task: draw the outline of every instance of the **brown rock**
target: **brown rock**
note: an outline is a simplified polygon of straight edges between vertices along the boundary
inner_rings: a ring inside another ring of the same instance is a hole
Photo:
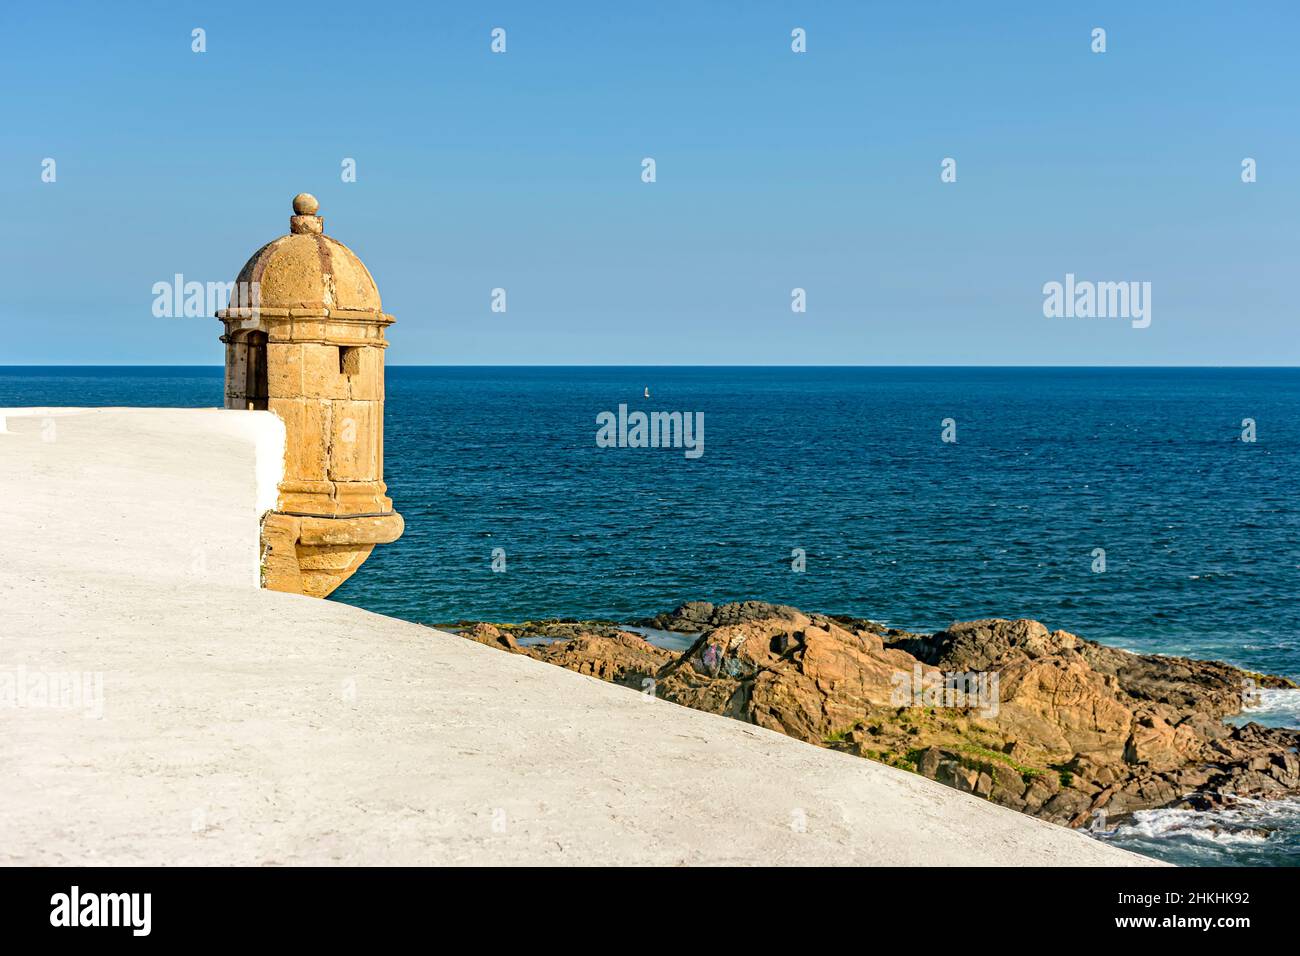
[[[489,623],[482,622],[475,624],[467,630],[460,632],[462,636],[483,644],[512,652],[519,652],[520,648],[514,637],[509,633]]]
[[[1052,821],[1066,825],[1072,824],[1078,825],[1090,816],[1089,809],[1092,802],[1088,796],[1071,789],[1063,789],[1056,794],[1042,806],[1041,815]]]
[[[955,760],[944,760],[939,765],[935,779],[942,783],[965,792],[974,792],[979,781],[980,776],[979,772],[960,763]]]
[[[674,655],[650,644],[638,635],[627,632],[618,632],[611,635],[583,633],[571,639],[523,648],[522,652],[536,659],[561,666],[591,676],[643,690],[654,687],[655,674],[674,659]]]
[[[1128,763],[1145,765],[1154,770],[1165,770],[1179,767],[1186,763],[1186,757],[1179,745],[1177,730],[1160,717],[1148,716],[1139,720],[1126,741],[1124,749],[1124,760]]]
[[[942,751],[937,746],[930,746],[921,753],[917,760],[917,768],[919,773],[930,778],[935,778],[942,756]]]
[[[860,619],[835,618],[752,601],[720,606],[695,601],[652,620],[655,626],[700,634],[688,652],[673,655],[605,623],[551,622],[535,629],[553,641],[522,650],[531,656],[643,690],[648,680],[663,699],[764,726],[804,740],[905,766],[959,789],[1062,824],[1078,825],[1100,807],[1115,814],[1185,802],[1196,793],[1205,805],[1221,805],[1237,794],[1271,795],[1300,789],[1299,733],[1255,724],[1229,728],[1220,718],[1235,705],[1242,673],[1227,665],[1129,654],[1029,621],[986,620],[955,625],[931,637],[896,631],[879,634]],[[997,706],[954,706],[955,701],[913,692],[939,675],[998,676]]]

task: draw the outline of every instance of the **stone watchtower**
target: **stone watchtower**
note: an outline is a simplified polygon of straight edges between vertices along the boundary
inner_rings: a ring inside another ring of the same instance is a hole
[[[324,235],[316,198],[306,193],[295,196],[289,234],[267,243],[250,258],[238,276],[229,307],[216,313],[225,326],[225,406],[234,409],[266,409],[279,415],[286,427],[285,463],[276,510],[267,514],[262,523],[263,587],[324,598],[353,574],[377,545],[397,540],[404,527],[383,482],[384,329],[395,320],[382,312],[380,296],[370,272],[344,244]]]

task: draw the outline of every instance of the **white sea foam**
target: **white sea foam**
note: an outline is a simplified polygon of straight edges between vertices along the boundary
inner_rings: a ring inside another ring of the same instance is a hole
[[[1162,809],[1138,811],[1113,830],[1093,834],[1105,841],[1180,864],[1205,865],[1283,865],[1294,860],[1300,852],[1296,837],[1300,830],[1300,797],[1269,801],[1241,798],[1229,809],[1209,811]]]
[[[1262,689],[1256,692],[1258,703],[1244,709],[1242,713],[1226,719],[1227,724],[1241,725],[1252,721],[1266,726],[1292,728],[1300,728],[1300,689]]]
[[[1121,837],[1164,838],[1179,836],[1222,844],[1257,843],[1267,839],[1269,833],[1255,827],[1246,808],[1235,808],[1230,810],[1204,811],[1181,809],[1161,809],[1137,811],[1128,824],[1116,828],[1115,835]]]

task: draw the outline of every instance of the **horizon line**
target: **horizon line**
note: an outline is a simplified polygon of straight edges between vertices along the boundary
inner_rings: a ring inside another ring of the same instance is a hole
[[[1160,365],[1140,364],[1108,364],[1104,365],[1019,363],[1015,364],[932,364],[916,363],[860,364],[841,363],[829,364],[620,364],[571,364],[559,363],[537,364],[513,363],[432,363],[426,364],[396,363],[385,365],[385,369],[414,368],[424,369],[431,368],[461,369],[470,368],[498,369],[503,368],[538,369],[548,368],[563,369],[599,369],[622,368],[653,369],[1085,369],[1089,370],[1108,369],[1163,370],[1183,369],[1208,370],[1245,369],[1291,370],[1300,369],[1300,365],[1272,364],[1223,364],[1219,365],[1187,364]],[[154,363],[20,363],[16,364],[0,364],[0,370],[23,369],[98,369],[119,368],[128,369],[161,368],[224,370],[224,363],[186,364]]]

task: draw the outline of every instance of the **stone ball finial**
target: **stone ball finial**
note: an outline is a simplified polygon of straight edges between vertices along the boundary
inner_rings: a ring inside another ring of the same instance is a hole
[[[301,193],[293,198],[293,208],[295,215],[290,218],[290,231],[294,234],[300,234],[319,235],[323,233],[323,219],[316,215],[319,208],[319,204],[315,197],[308,193]]]

